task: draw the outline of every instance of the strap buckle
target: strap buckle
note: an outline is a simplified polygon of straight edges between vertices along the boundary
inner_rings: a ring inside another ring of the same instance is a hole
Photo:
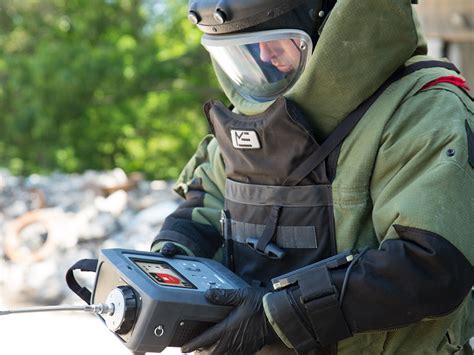
[[[249,246],[261,255],[263,255],[272,259],[282,259],[286,253],[274,243],[271,241],[277,232],[279,215],[282,207],[277,205],[273,205],[271,210],[266,222],[265,228],[260,238],[250,237],[246,239],[247,246]]]
[[[263,255],[272,259],[281,259],[285,256],[285,252],[279,247],[276,244],[272,243],[268,243],[265,247],[263,251],[259,250],[257,246],[259,239],[255,237],[250,237],[246,239],[246,241],[247,245],[261,255]]]

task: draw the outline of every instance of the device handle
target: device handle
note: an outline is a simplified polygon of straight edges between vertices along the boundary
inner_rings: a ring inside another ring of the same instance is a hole
[[[94,272],[96,272],[97,267],[98,263],[98,259],[84,259],[77,261],[74,265],[70,267],[66,274],[66,281],[69,288],[82,299],[88,304],[90,305],[92,292],[85,287],[82,287],[77,281],[74,275],[73,271],[76,270]]]

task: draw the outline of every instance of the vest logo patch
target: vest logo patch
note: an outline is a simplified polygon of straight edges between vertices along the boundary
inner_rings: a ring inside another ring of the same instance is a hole
[[[255,131],[237,130],[231,130],[231,135],[233,147],[237,149],[260,149],[261,147],[259,139],[257,134]]]

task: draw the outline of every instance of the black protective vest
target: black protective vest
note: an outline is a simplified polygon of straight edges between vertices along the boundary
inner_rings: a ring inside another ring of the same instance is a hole
[[[226,169],[225,205],[228,215],[225,237],[231,239],[227,244],[228,262],[236,273],[251,283],[270,287],[271,278],[328,257],[335,253],[334,223],[332,213],[332,201],[331,182],[335,175],[335,164],[337,160],[337,149],[332,154],[333,158],[318,165],[309,175],[292,177],[292,173],[307,159],[318,150],[319,146],[303,116],[294,104],[281,97],[266,111],[260,115],[249,117],[243,117],[228,110],[221,102],[211,102],[206,105],[205,109],[213,131],[218,141]]]
[[[217,139],[224,162],[226,175],[225,198],[225,216],[223,226],[227,266],[251,284],[271,288],[270,279],[277,276],[329,257],[336,253],[336,246],[331,183],[335,177],[339,149],[342,142],[385,89],[394,82],[417,70],[433,67],[443,67],[458,71],[450,62],[427,61],[401,68],[383,85],[344,120],[321,145],[316,140],[310,127],[294,103],[280,96],[264,113],[253,116],[243,116],[230,111],[221,102],[210,101],[204,107],[212,131]]]

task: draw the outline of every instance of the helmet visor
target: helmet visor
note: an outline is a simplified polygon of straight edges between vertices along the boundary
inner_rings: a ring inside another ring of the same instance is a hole
[[[260,102],[270,101],[288,91],[295,83],[301,75],[312,52],[312,42],[308,34],[299,30],[273,30],[232,35],[203,35],[201,42],[213,59],[235,88],[244,98]]]

